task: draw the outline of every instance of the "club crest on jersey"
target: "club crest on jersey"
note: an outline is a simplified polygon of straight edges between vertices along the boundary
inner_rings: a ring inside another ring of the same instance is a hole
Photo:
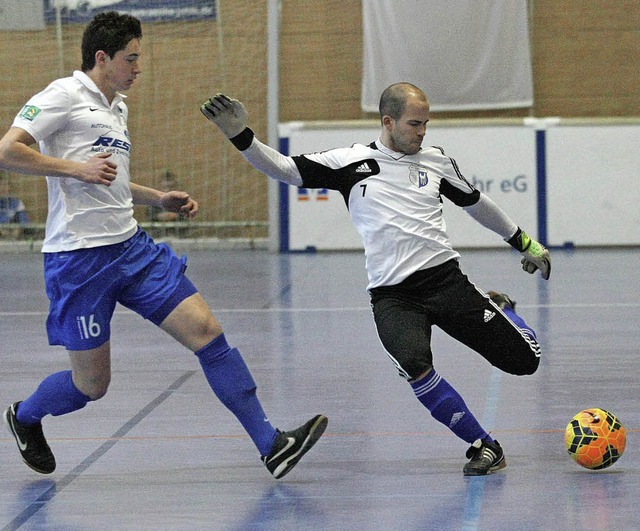
[[[19,115],[20,117],[28,120],[33,121],[37,115],[41,112],[41,109],[35,106],[29,105],[25,105],[22,109]]]
[[[418,165],[412,164],[409,168],[409,178],[411,182],[419,188],[425,187],[428,183],[428,176],[426,168]]]

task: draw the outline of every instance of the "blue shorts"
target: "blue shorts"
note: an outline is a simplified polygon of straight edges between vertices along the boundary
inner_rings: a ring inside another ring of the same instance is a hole
[[[158,325],[185,299],[198,291],[185,275],[186,257],[179,259],[167,244],[157,244],[141,229],[133,237],[123,243],[79,250],[44,254],[44,272],[46,289],[50,302],[47,330],[50,345],[63,345],[69,350],[85,350],[98,347],[110,339],[110,323],[117,302]]]

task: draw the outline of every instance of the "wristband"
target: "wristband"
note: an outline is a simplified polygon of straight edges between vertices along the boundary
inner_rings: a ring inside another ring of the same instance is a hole
[[[232,143],[239,151],[243,151],[249,148],[253,141],[254,136],[254,132],[247,126],[241,133],[229,139]]]
[[[507,243],[514,247],[518,252],[523,253],[528,249],[531,244],[531,239],[522,229],[518,228],[515,234],[511,238],[507,240]]]

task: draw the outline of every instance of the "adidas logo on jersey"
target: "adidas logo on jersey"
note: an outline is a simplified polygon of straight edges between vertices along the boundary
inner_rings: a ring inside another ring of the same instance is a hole
[[[367,162],[365,162],[356,168],[355,172],[358,173],[371,173],[372,171]]]
[[[484,321],[485,323],[490,321],[495,315],[495,312],[493,312],[487,309],[485,309],[484,314]]]

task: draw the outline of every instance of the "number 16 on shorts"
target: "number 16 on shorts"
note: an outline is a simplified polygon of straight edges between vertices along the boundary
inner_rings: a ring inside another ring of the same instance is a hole
[[[81,339],[85,339],[94,338],[99,336],[101,332],[100,324],[94,321],[94,314],[91,314],[88,318],[85,316],[79,316],[76,318],[79,331]]]

